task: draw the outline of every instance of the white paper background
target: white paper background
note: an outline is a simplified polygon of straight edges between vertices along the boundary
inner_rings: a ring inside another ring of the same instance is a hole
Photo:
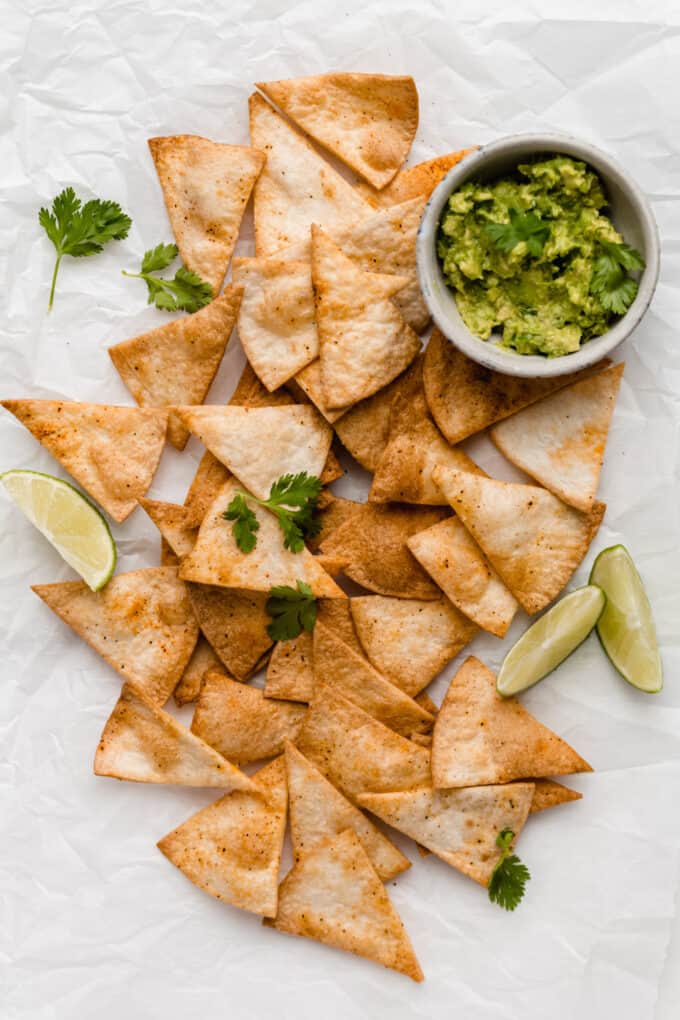
[[[145,248],[171,237],[145,139],[154,134],[191,132],[230,142],[247,142],[246,100],[253,81],[335,69],[412,73],[421,93],[421,121],[412,161],[520,130],[555,128],[583,136],[616,155],[651,196],[664,246],[661,280],[651,312],[625,350],[626,374],[609,442],[601,490],[610,507],[594,549],[623,540],[636,558],[655,608],[666,671],[666,690],[656,698],[643,697],[615,677],[593,639],[556,674],[524,698],[529,708],[573,743],[598,771],[574,780],[585,800],[530,820],[520,850],[534,875],[525,901],[514,916],[492,908],[478,888],[433,858],[420,861],[390,889],[427,975],[422,986],[325,947],[280,935],[194,889],[154,848],[157,839],[212,797],[206,792],[118,784],[92,776],[92,751],[118,691],[117,677],[31,594],[28,584],[69,578],[69,571],[11,505],[0,502],[0,741],[0,1020],[184,1020],[188,1017],[275,1018],[460,1017],[466,1020],[670,1020],[677,1017],[680,994],[680,941],[676,896],[680,874],[679,514],[678,510],[680,254],[680,16],[669,2],[440,4],[425,0],[193,3],[0,1],[0,266],[2,283],[1,395],[62,396],[95,401],[130,402],[106,354],[106,346],[163,320],[162,313],[144,309],[144,286],[119,274],[135,266]],[[69,183],[82,193],[117,198],[135,221],[130,237],[92,260],[64,261],[53,315],[45,314],[53,252],[36,224],[37,209]],[[122,570],[156,562],[159,541],[152,525],[139,513],[115,531]],[[4,413],[0,421],[0,469],[22,466],[54,471],[54,462]],[[183,457],[168,449],[150,495],[180,502],[201,451],[193,442]],[[243,362],[234,339],[212,394],[216,401],[228,396]],[[509,643],[487,637],[470,648],[495,668]],[[511,475],[485,440],[472,445],[494,473]],[[515,622],[509,641],[522,631],[524,619]]]

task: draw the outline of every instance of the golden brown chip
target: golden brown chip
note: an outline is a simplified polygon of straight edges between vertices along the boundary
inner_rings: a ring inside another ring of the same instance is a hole
[[[194,314],[179,318],[109,348],[109,354],[121,377],[140,407],[166,407],[179,404],[201,404],[205,398],[221,362],[235,322],[241,300],[242,289],[229,286],[221,296]],[[170,413],[168,420],[168,439],[178,449],[184,449],[190,433],[175,414]]]
[[[179,562],[179,558],[175,553],[170,545],[165,538],[161,536],[159,562],[160,566],[178,566]]]
[[[469,657],[454,676],[435,722],[432,755],[432,770],[433,784],[436,788],[451,788],[510,782],[510,780],[557,775],[593,770],[565,741],[536,720],[515,698],[503,698],[496,692],[495,675],[475,657]]]
[[[406,383],[407,373],[404,373],[373,396],[354,405],[334,426],[337,437],[350,454],[362,467],[371,472],[375,471],[389,439],[391,406],[395,398]]]
[[[405,974],[416,981],[423,981],[423,975],[403,925],[356,834],[350,828],[340,835],[320,844],[300,859],[282,882],[279,891],[279,906],[276,919],[263,921],[266,925],[291,934],[301,935],[356,954]]]
[[[265,609],[268,594],[208,585],[187,583],[192,608],[201,630],[230,674],[242,681],[249,679],[259,668],[272,645],[272,641],[267,632],[267,627],[271,621]]]
[[[267,668],[264,692],[266,697],[301,702],[309,702],[313,696],[314,684],[312,635],[303,630],[297,638],[277,643],[274,647]]]
[[[167,412],[161,409],[100,405],[57,400],[5,400],[0,403],[17,418],[62,465],[85,490],[119,524],[136,508],[138,499],[147,493],[162,454],[167,424]]]
[[[128,781],[193,786],[219,787],[228,790],[257,791],[257,787],[249,777],[146,697],[133,685],[127,682],[122,687],[120,696],[103,730],[94,760],[94,774]]]
[[[449,171],[467,155],[475,151],[478,147],[474,146],[431,159],[402,169],[384,189],[378,190],[366,184],[360,183],[356,188],[366,200],[377,206],[388,206],[406,201],[415,197],[429,198],[434,189]]]
[[[286,774],[284,759],[280,757],[258,771],[253,777],[261,792],[236,791],[226,795],[195,814],[157,843],[164,855],[183,872],[190,881],[209,894],[236,907],[269,917],[276,916],[278,897],[278,882],[287,811]]]
[[[198,466],[185,498],[184,505],[189,514],[197,520],[202,521],[210,506],[220,490],[232,476],[228,469],[208,450],[206,450]]]
[[[378,875],[385,882],[410,867],[410,862],[378,828],[358,809],[349,802],[289,741],[285,753],[289,792],[291,837],[294,857],[296,861],[324,841],[349,829],[355,832]]]
[[[133,682],[145,696],[160,706],[166,702],[180,679],[197,642],[198,629],[185,584],[179,581],[176,567],[153,567],[115,575],[102,591],[94,592],[83,582],[77,581],[33,586],[33,591],[67,624],[125,679]]]
[[[206,639],[200,636],[187,666],[174,692],[174,700],[179,707],[195,701],[198,696],[205,673],[209,671],[223,671],[223,664]]]
[[[557,806],[561,804],[577,800],[582,798],[582,794],[555,781],[548,779],[541,778],[533,780],[535,789],[531,806],[530,813],[534,813]]]
[[[345,475],[345,471],[340,462],[336,453],[332,447],[329,450],[326,461],[319,477],[321,482],[325,486],[329,485]]]
[[[359,655],[364,656],[363,650],[359,642],[354,625],[350,608],[350,600],[324,599],[318,601],[317,610],[317,620],[335,634],[347,645]]]
[[[138,502],[157,527],[175,555],[180,559],[193,549],[196,539],[200,520],[189,511],[186,506],[141,498]]]
[[[215,296],[220,289],[237,239],[243,214],[252,190],[265,161],[264,153],[248,147],[220,144],[194,135],[178,135],[148,139],[149,147],[156,166],[168,214],[179,252],[186,267],[211,285]]]
[[[248,361],[246,361],[237,385],[228,403],[229,405],[263,407],[284,406],[296,402],[285,389],[281,388],[272,392],[268,391],[256,374]]]
[[[319,511],[320,532],[306,541],[308,546],[313,551],[317,550],[329,535],[353,516],[357,507],[363,504],[330,494],[332,498],[330,502]]]
[[[399,597],[432,600],[440,598],[441,592],[413,557],[406,544],[410,536],[429,527],[451,514],[442,508],[370,504],[359,504],[356,511],[347,522],[337,527],[321,545],[321,553],[345,557],[349,563],[344,569],[345,575],[374,593]]]
[[[296,740],[307,711],[307,706],[266,698],[261,689],[238,682],[230,677],[216,672],[207,672],[195,708],[190,730],[225,757],[240,765],[275,756],[283,752],[285,740]]]

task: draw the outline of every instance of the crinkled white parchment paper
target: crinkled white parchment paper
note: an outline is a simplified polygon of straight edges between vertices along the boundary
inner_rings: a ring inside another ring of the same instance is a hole
[[[158,838],[212,798],[209,792],[120,784],[92,776],[92,751],[119,689],[117,677],[31,594],[28,584],[69,578],[70,572],[9,503],[0,500],[0,1017],[4,1020],[187,1020],[191,1018],[454,1018],[465,1020],[671,1020],[680,1001],[680,933],[676,921],[680,839],[680,519],[677,482],[680,429],[680,71],[680,18],[669,2],[442,3],[431,0],[284,0],[175,3],[137,0],[79,3],[2,0],[0,10],[0,162],[1,394],[131,402],[107,355],[106,346],[164,320],[164,314],[144,307],[145,288],[119,274],[136,266],[143,250],[171,236],[145,139],[154,134],[191,132],[234,143],[247,142],[247,97],[253,81],[336,69],[412,73],[420,90],[422,119],[411,161],[520,130],[555,128],[583,136],[617,156],[650,195],[665,245],[661,279],[651,312],[625,350],[626,374],[609,441],[601,494],[610,507],[592,552],[622,540],[635,556],[654,604],[666,670],[666,688],[659,697],[644,697],[617,679],[592,637],[570,662],[524,698],[529,708],[577,747],[597,771],[572,780],[586,794],[581,802],[530,819],[519,845],[533,876],[523,905],[510,916],[487,903],[484,892],[433,857],[423,861],[409,848],[414,868],[389,887],[427,975],[422,987],[348,955],[273,932],[195,889],[154,847]],[[64,261],[53,315],[45,315],[53,251],[36,224],[37,209],[68,183],[85,193],[118,199],[135,221],[130,236],[95,259]],[[0,469],[23,466],[55,471],[54,461],[5,413],[0,420]],[[158,562],[158,535],[140,511],[116,532],[122,570]],[[201,452],[193,441],[183,457],[167,449],[151,496],[181,501]],[[518,618],[507,641],[479,637],[469,649],[495,667],[527,621]],[[243,362],[233,339],[211,398],[227,397]],[[474,441],[474,450],[491,472],[513,476],[485,439]],[[358,483],[341,482],[340,491],[359,492]]]

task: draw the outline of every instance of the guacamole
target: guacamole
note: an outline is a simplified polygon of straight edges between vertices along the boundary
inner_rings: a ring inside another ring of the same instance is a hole
[[[450,196],[439,223],[437,252],[445,280],[455,292],[458,308],[467,328],[484,340],[496,329],[501,335],[500,345],[522,354],[540,354],[552,357],[574,352],[587,341],[606,332],[613,318],[624,313],[637,293],[637,284],[628,271],[645,267],[641,256],[626,244],[602,209],[608,204],[598,175],[584,163],[563,155],[519,165],[516,173],[488,183],[468,182]]]

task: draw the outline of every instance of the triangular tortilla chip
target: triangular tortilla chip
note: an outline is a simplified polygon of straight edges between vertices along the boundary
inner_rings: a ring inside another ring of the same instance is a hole
[[[264,407],[284,406],[296,403],[294,399],[287,390],[283,388],[270,392],[263,384],[248,361],[246,361],[236,386],[228,402],[229,406],[241,406]]]
[[[278,643],[274,646],[267,668],[264,692],[266,697],[301,702],[309,702],[313,695],[314,683],[312,636],[308,631],[302,631],[298,638]]]
[[[177,557],[181,558],[192,550],[196,540],[200,521],[185,506],[142,498],[138,501],[144,510],[159,530],[161,534]]]
[[[264,593],[200,584],[186,583],[192,608],[201,630],[217,655],[230,674],[242,681],[249,679],[260,667],[273,643],[266,630],[271,620],[265,608],[268,595]]]
[[[295,123],[316,141],[345,163],[377,189],[385,187],[393,178],[407,157],[418,126],[418,93],[412,77],[353,73],[328,73],[321,75],[267,82],[258,82],[257,87]]]
[[[333,410],[328,407],[325,401],[321,377],[321,367],[320,360],[318,358],[307,366],[286,384],[298,401],[309,400],[330,424],[337,422],[346,412],[343,408]]]
[[[168,699],[182,675],[197,642],[198,629],[185,584],[179,581],[176,567],[152,567],[115,575],[102,591],[94,592],[82,581],[34,585],[32,590],[66,623],[122,676],[131,681],[151,700],[162,705]]]
[[[336,599],[332,600],[325,599],[318,601],[317,610],[317,620],[338,637],[351,649],[363,658],[364,654],[357,636],[352,617],[349,599],[340,600]]]
[[[263,792],[255,793],[236,791],[226,795],[195,814],[157,843],[162,853],[198,887],[213,896],[236,907],[269,917],[276,916],[278,900],[278,882],[287,810],[286,771],[282,756],[258,771],[253,778]]]
[[[149,139],[149,147],[155,163],[173,233],[185,266],[211,285],[215,296],[220,289],[237,239],[243,214],[252,190],[265,161],[265,154],[252,148],[218,143],[194,135],[179,135]]]
[[[409,282],[408,277],[368,274],[354,265],[318,226],[312,225],[312,270],[317,328],[319,338],[321,379],[325,405],[331,409],[348,407],[372,395],[396,378],[415,358],[421,346],[419,337],[407,324],[390,298]]]
[[[436,790],[428,787],[400,792],[362,794],[358,802],[390,825],[409,836],[452,866],[483,886],[487,885],[500,858],[501,851],[496,844],[498,833],[509,827],[517,838],[524,825],[530,810],[534,789],[533,783],[517,783],[509,785],[491,785],[460,789]]]
[[[400,736],[328,686],[318,684],[301,730],[295,742],[298,749],[318,767],[334,786],[338,787],[354,802],[359,793],[370,791],[382,792],[410,788],[431,782],[429,751]]]
[[[359,183],[356,188],[366,200],[377,206],[390,206],[417,197],[429,198],[432,192],[448,172],[466,156],[476,150],[477,146],[457,151],[402,169],[384,189],[378,190],[364,183]]]
[[[366,656],[376,669],[412,697],[417,696],[475,635],[478,629],[445,598],[433,602],[372,595],[352,598],[350,604],[354,625]]]
[[[530,813],[535,813],[569,802],[581,799],[583,794],[550,779],[539,778],[534,780],[535,790],[531,805]]]
[[[318,534],[309,538],[307,542],[309,548],[316,551],[325,540],[336,529],[354,516],[357,508],[363,504],[337,496],[329,492],[330,501],[319,510],[318,517],[320,528]]]
[[[23,399],[0,401],[63,466],[87,492],[118,524],[126,519],[149,488],[163,451],[167,422],[167,412],[159,409],[101,405],[68,401]]]
[[[238,332],[244,350],[253,368],[268,390],[275,390],[318,357],[319,347],[314,312],[314,302],[310,263],[298,261],[284,261],[275,257],[235,259],[233,265],[233,281],[244,289],[238,322]]]
[[[263,921],[266,925],[291,934],[300,935],[361,956],[404,974],[419,982],[423,980],[423,975],[403,925],[356,834],[349,829],[340,835],[321,843],[298,861],[280,885],[278,911],[275,919]]]
[[[499,637],[505,636],[518,608],[518,603],[487,560],[479,546],[458,518],[451,517],[409,538],[407,547],[457,609],[480,627]]]
[[[335,451],[332,446],[328,453],[327,458],[320,476],[320,480],[324,486],[328,486],[345,475],[345,471]]]
[[[579,379],[591,374],[609,362],[602,362],[576,373],[549,378],[529,379],[505,375],[486,368],[469,359],[435,328],[426,349],[423,370],[423,378],[427,402],[437,425],[448,441],[454,444]]]
[[[334,427],[338,438],[345,448],[362,467],[371,472],[376,470],[389,439],[391,407],[394,400],[406,383],[408,373],[406,372],[371,397],[359,402],[347,411]]]
[[[378,875],[384,881],[390,880],[410,867],[410,862],[378,828],[358,809],[349,802],[291,743],[287,742],[285,753],[289,792],[291,837],[294,857],[296,861],[327,839],[350,829],[355,832]]]
[[[422,380],[422,361],[419,357],[407,372],[402,384],[396,392],[391,408],[389,439],[376,468],[368,500],[375,502],[388,502],[393,501],[427,505],[446,505],[446,500],[432,477],[435,467],[449,467],[476,473],[484,473],[465,452],[448,444],[431,419],[425,398]]]
[[[165,407],[178,404],[202,404],[220,364],[233,328],[241,299],[242,289],[229,286],[219,298],[192,315],[179,318],[109,348],[109,354],[120,375],[140,407]],[[178,449],[184,449],[190,433],[172,412],[168,420],[168,439]]]
[[[307,238],[311,223],[318,223],[332,230],[370,216],[372,208],[317,152],[307,140],[278,114],[260,95],[254,94],[249,97],[250,132],[253,145],[266,153],[266,164],[254,189],[254,221],[256,256],[265,256]]]
[[[304,472],[318,476],[322,473],[330,448],[333,433],[315,409],[303,404],[278,407],[249,407],[208,405],[176,408],[177,412],[183,422],[225,466],[229,468],[252,494],[261,499],[267,499],[274,482],[283,475]]]
[[[209,671],[223,671],[223,664],[206,639],[200,636],[187,666],[174,692],[174,700],[179,707],[192,702],[198,697],[204,676]]]
[[[394,684],[377,672],[364,657],[356,652],[329,628],[317,620],[313,635],[313,658],[315,685],[321,682],[337,690],[349,700],[392,729],[407,737],[411,732],[426,730],[434,718]]]
[[[516,779],[561,775],[593,769],[563,740],[537,720],[514,698],[503,699],[496,691],[495,675],[475,657],[469,657],[454,676],[436,719],[432,752],[432,770],[433,784],[437,789],[503,783]]]
[[[202,522],[195,548],[183,560],[180,569],[181,578],[201,583],[268,593],[272,587],[280,585],[296,586],[298,580],[309,584],[315,596],[344,597],[344,594],[307,549],[295,553],[284,548],[282,532],[275,517],[268,509],[249,503],[259,523],[256,547],[251,553],[240,552],[232,533],[232,522],[224,519],[223,514],[240,487],[234,480],[229,480],[221,489]]]
[[[414,507],[394,505],[360,504],[354,514],[342,525],[335,529],[321,545],[321,553],[346,557],[348,564],[344,569],[345,575],[372,592],[398,597],[431,600],[439,599],[442,593],[413,557],[407,546],[407,541],[411,535],[430,527],[450,515],[444,508]]]
[[[589,515],[568,506],[547,490],[536,486],[505,482],[466,472],[436,469],[435,479],[452,506],[519,603],[530,614],[539,612],[561,592],[584,557],[604,515],[605,505],[597,502]]]
[[[624,368],[622,363],[563,388],[495,426],[489,435],[498,448],[509,460],[567,503],[583,511],[590,511],[595,500],[608,432]]]
[[[143,695],[138,688],[127,682],[122,687],[120,697],[103,730],[94,760],[94,771],[97,775],[137,782],[213,787],[257,792],[257,787],[249,777]]]
[[[296,740],[307,710],[306,706],[267,698],[261,689],[240,683],[229,677],[215,672],[209,672],[205,677],[194,712],[191,730],[227,758],[241,765],[280,754],[283,750],[285,740]]]
[[[230,471],[208,450],[206,450],[199,463],[184,500],[185,509],[195,519],[202,521],[219,491],[232,476]]]

